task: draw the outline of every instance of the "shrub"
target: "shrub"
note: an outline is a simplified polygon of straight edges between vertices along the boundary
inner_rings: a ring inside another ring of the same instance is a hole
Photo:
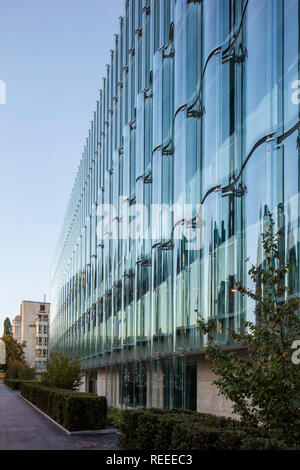
[[[52,352],[47,362],[46,371],[42,373],[41,382],[45,385],[51,387],[64,389],[76,391],[80,385],[82,381],[81,374],[81,364],[79,359],[73,359],[70,353]]]
[[[15,380],[6,378],[4,380],[4,384],[8,387],[13,390],[20,390],[20,382],[19,380]]]
[[[21,388],[21,384],[24,383],[39,383],[36,381],[32,380],[22,380],[18,379],[12,380],[14,379],[5,378],[4,382],[6,386],[13,390],[19,391]]]
[[[35,368],[31,368],[26,362],[22,361],[18,361],[13,359],[9,361],[7,371],[7,375],[9,379],[18,380],[16,379],[23,380],[34,380],[36,377],[36,370]]]
[[[110,407],[108,407],[108,417],[107,422],[108,426],[118,428],[118,425],[120,417],[121,410],[116,408]]]
[[[249,437],[245,439],[244,439],[241,446],[241,450],[265,450],[263,451],[270,450],[289,450],[290,448],[287,444],[279,440],[274,439],[254,438]]]
[[[105,427],[107,418],[107,401],[105,397],[100,397],[93,395],[83,393],[79,393],[61,389],[48,387],[41,384],[35,384],[21,383],[21,392],[22,396],[31,402],[68,430],[69,431],[98,430]]]
[[[118,420],[118,428],[120,432],[119,441],[120,448],[127,450],[180,451],[205,450],[276,450],[288,448],[286,444],[277,439],[271,439],[269,434],[264,429],[256,427],[248,427],[233,419],[183,410],[125,410],[120,412]]]
[[[223,451],[228,450],[240,450],[242,439],[247,436],[243,431],[215,428],[203,426],[201,423],[197,422],[190,424],[185,422],[176,425],[172,433],[172,440],[170,445],[172,449],[176,449],[179,451],[212,450],[219,450]]]

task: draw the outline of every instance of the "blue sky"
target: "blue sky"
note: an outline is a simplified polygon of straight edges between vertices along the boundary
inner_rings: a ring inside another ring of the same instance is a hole
[[[0,335],[4,319],[7,315],[12,319],[19,311],[21,300],[42,300],[45,293],[49,301],[50,272],[57,239],[94,109],[106,64],[109,60],[109,51],[114,45],[113,35],[118,32],[119,16],[124,14],[124,0],[0,0],[0,79],[6,83],[6,105],[0,104],[0,212],[1,216],[0,235]]]

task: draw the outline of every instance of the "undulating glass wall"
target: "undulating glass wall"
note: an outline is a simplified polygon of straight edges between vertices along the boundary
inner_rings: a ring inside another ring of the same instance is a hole
[[[216,338],[221,344],[231,345],[229,328],[240,328],[246,319],[253,320],[253,306],[236,293],[235,283],[240,280],[251,286],[244,260],[249,257],[254,264],[263,263],[260,236],[266,224],[266,213],[271,210],[283,232],[282,256],[292,264],[287,280],[292,294],[299,291],[299,115],[300,111],[299,40],[299,0],[128,0],[107,68],[69,203],[58,245],[52,279],[52,311],[51,348],[58,350],[70,349],[82,359],[83,370],[101,368],[106,380],[106,389],[112,405],[183,407],[196,408],[197,355],[206,345],[197,328],[197,315],[219,318],[219,326]],[[159,213],[154,208],[160,205],[165,209]]]

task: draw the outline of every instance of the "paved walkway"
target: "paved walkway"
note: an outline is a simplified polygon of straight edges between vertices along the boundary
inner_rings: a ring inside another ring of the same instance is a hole
[[[11,391],[4,384],[0,383],[0,450],[117,450],[117,436],[113,434],[112,435],[90,436],[68,436],[54,424],[33,408],[20,397],[18,392]]]

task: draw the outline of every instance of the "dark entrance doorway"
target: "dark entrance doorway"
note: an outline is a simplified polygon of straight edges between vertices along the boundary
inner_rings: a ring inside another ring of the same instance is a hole
[[[185,408],[191,410],[196,411],[197,409],[197,366],[196,364],[194,365],[186,365],[186,382],[185,399],[186,403],[185,404]]]

